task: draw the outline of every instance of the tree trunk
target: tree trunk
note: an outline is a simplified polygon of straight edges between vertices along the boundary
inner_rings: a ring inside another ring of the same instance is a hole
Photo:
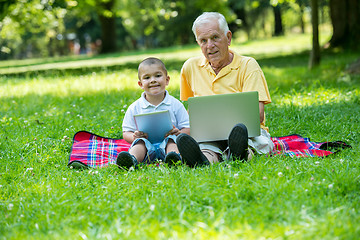
[[[283,35],[283,30],[282,21],[280,5],[279,4],[273,7],[274,14],[275,24],[274,36],[278,36]]]
[[[301,31],[304,35],[305,31],[305,27],[304,14],[304,6],[302,3],[300,6],[300,23]]]
[[[311,69],[320,64],[320,54],[319,37],[318,24],[319,26],[318,7],[318,0],[311,0],[311,12],[312,32],[312,37],[313,35],[312,42],[312,50],[310,54],[309,64],[309,68]]]
[[[100,1],[99,5],[98,16],[100,21],[102,34],[101,32],[102,45],[101,48],[101,53],[109,53],[114,52],[117,50],[116,43],[116,19],[114,13],[110,18],[109,16],[105,16],[103,12],[106,11],[113,12],[113,8],[115,3],[115,0],[111,0],[106,2],[102,2]]]
[[[346,49],[353,49],[355,50],[360,48],[360,11],[360,2],[357,0],[330,0],[329,4],[330,6],[330,16],[332,21],[333,29],[333,36],[329,42],[331,47],[340,47]]]

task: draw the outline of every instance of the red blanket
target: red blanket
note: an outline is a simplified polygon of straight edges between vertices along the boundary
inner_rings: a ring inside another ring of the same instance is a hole
[[[68,166],[72,166],[74,162],[85,167],[92,167],[96,168],[108,166],[110,164],[115,164],[116,158],[119,152],[124,151],[128,151],[130,144],[123,139],[117,139],[102,137],[86,131],[79,131],[74,135],[72,147],[69,159]],[[285,155],[293,157],[323,157],[334,153],[340,149],[352,147],[341,141],[333,142],[311,142],[309,138],[304,138],[299,135],[288,135],[290,136],[278,137],[273,137],[272,140],[275,144],[274,155]]]

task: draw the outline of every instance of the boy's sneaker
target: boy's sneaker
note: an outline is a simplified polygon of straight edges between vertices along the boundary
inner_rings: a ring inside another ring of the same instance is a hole
[[[169,166],[173,166],[177,164],[179,162],[181,162],[181,158],[180,154],[177,153],[172,151],[167,154],[166,155],[164,161]]]
[[[241,123],[239,123],[234,126],[229,135],[228,140],[228,144],[230,152],[233,158],[234,157],[238,159],[245,160],[246,162],[248,155],[248,133],[247,129],[245,125]]]
[[[119,166],[117,167],[128,170],[132,167],[134,167],[135,168],[138,162],[137,161],[135,157],[128,152],[124,151],[123,151],[119,153],[116,160],[116,164]]]
[[[177,136],[177,140],[176,140],[179,151],[182,157],[184,163],[188,165],[190,167],[195,167],[199,166],[210,165],[209,161],[201,151],[197,142],[190,136],[186,134],[182,133],[181,134]]]

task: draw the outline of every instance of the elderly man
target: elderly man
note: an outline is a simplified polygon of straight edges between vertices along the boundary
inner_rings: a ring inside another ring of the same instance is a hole
[[[259,95],[260,122],[261,124],[261,135],[253,138],[248,138],[246,126],[240,123],[234,126],[227,141],[222,141],[197,143],[191,136],[184,134],[180,134],[177,139],[177,144],[184,161],[190,166],[208,165],[217,162],[221,159],[222,154],[226,153],[230,156],[246,161],[251,154],[253,149],[257,154],[270,154],[274,146],[265,123],[264,105],[271,102],[270,96],[264,75],[259,65],[253,58],[242,56],[229,49],[231,41],[232,34],[223,15],[216,12],[205,12],[194,21],[192,29],[198,44],[202,50],[203,56],[191,58],[185,62],[181,71],[181,76],[180,99],[186,101],[189,97],[251,91],[258,91]]]

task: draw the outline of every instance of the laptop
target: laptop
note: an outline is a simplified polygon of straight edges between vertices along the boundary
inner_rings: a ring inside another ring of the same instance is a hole
[[[251,92],[246,92],[214,95],[194,97],[188,98],[188,104],[190,123],[190,134],[196,141],[201,142],[223,140],[227,140],[231,130],[236,123],[243,123],[247,128],[249,137],[260,136],[260,122],[258,91],[253,91]]]

